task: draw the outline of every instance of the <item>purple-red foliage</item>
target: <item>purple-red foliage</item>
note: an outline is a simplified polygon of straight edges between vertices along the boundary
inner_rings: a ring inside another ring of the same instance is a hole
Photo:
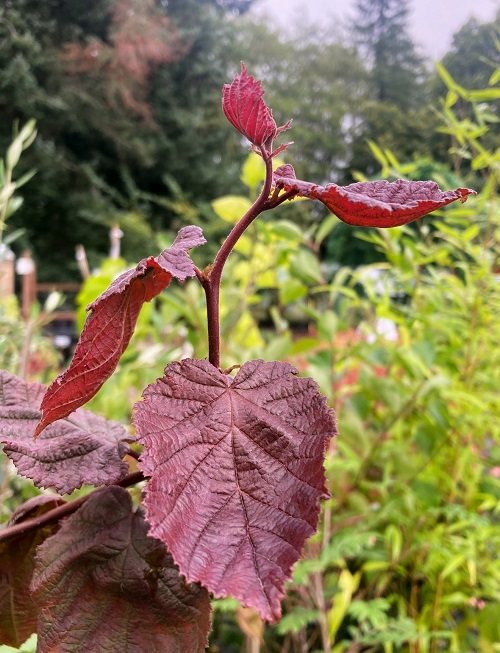
[[[319,499],[327,495],[323,465],[326,442],[337,432],[334,417],[314,380],[296,377],[296,370],[288,363],[255,361],[245,363],[234,378],[219,371],[206,361],[188,359],[168,366],[163,377],[145,389],[143,402],[136,404],[135,421],[139,441],[145,445],[140,465],[145,475],[151,477],[147,485],[145,502],[152,533],[166,543],[181,571],[190,580],[199,581],[217,596],[234,595],[245,605],[255,607],[264,619],[274,621],[280,618],[284,582],[289,579],[292,566],[300,556],[306,538],[316,531],[319,513]]]
[[[87,307],[91,312],[85,324],[69,368],[51,384],[41,404],[43,416],[35,432],[35,437],[49,424],[68,415],[91,399],[114,371],[133,334],[140,311],[144,303],[150,301],[169,285],[172,277],[182,280],[195,275],[195,269],[187,251],[206,242],[199,227],[189,226],[180,230],[172,246],[156,257],[144,258],[134,269],[121,274],[104,293]]]
[[[400,226],[422,217],[457,200],[466,201],[469,194],[476,195],[475,190],[460,188],[453,191],[442,192],[436,183],[431,181],[408,181],[399,179],[393,182],[383,180],[354,183],[344,187],[332,183],[322,186],[309,182],[296,179],[293,167],[288,163],[276,169],[273,179],[276,188],[293,193],[291,197],[300,196],[321,201],[327,208],[344,222],[354,226],[386,228]]]
[[[122,459],[130,450],[128,442],[133,439],[121,424],[103,418],[83,409],[77,410],[71,418],[58,421],[47,428],[35,443],[33,435],[41,416],[40,405],[47,388],[40,384],[26,382],[4,371],[0,371],[0,441],[4,446],[4,451],[15,464],[20,474],[32,479],[36,486],[56,489],[59,493],[68,493],[84,484],[98,485],[118,482],[128,471],[128,464]]]
[[[37,547],[58,528],[53,524],[43,528],[20,535],[14,539],[0,544],[0,643],[19,648],[32,633],[36,632],[39,611],[30,591],[30,585],[35,565],[35,555]],[[40,495],[23,504],[12,516],[7,526],[18,524],[25,520],[42,514],[64,502],[58,495]]]
[[[273,117],[272,110],[267,106],[262,98],[264,94],[260,81],[255,81],[253,77],[248,75],[246,68],[242,62],[240,74],[236,75],[232,83],[224,85],[223,90],[222,107],[227,120],[256,147],[264,147],[270,152],[272,144],[278,134],[289,128],[290,122],[278,128]]]
[[[129,492],[119,487],[109,487],[95,494],[66,520],[58,532],[39,547],[31,589],[40,610],[37,653],[73,652],[80,651],[115,653],[200,653],[205,650],[210,624],[210,602],[208,592],[199,585],[186,583],[179,573],[164,545],[158,540],[148,536],[148,526],[140,509],[134,512]]]

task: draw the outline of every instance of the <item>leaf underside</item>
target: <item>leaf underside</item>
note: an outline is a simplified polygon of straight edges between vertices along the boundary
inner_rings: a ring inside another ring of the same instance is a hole
[[[47,387],[37,383],[28,383],[4,371],[0,371],[0,441],[4,446],[4,451],[14,463],[20,474],[32,479],[37,487],[53,488],[62,494],[71,492],[83,484],[95,485],[110,484],[123,478],[128,472],[128,465],[122,458],[131,450],[128,442],[133,439],[121,424],[108,420],[79,408],[71,417],[52,424],[34,442],[33,433],[41,415],[40,404]]]
[[[121,356],[127,347],[133,334],[140,311],[144,303],[150,301],[169,285],[172,277],[182,280],[195,275],[195,268],[187,252],[192,248],[206,242],[199,227],[189,226],[180,230],[172,246],[156,257],[145,258],[133,269],[123,273],[111,284],[109,288],[88,307],[91,312],[86,321],[69,368],[52,382],[42,402],[42,418],[35,432],[35,438],[49,424],[65,417],[91,399],[115,370]]]
[[[27,533],[7,542],[0,544],[0,643],[17,648],[33,633],[37,631],[38,607],[33,600],[30,590],[30,585],[35,565],[35,558],[36,548],[55,530],[56,526],[51,526]],[[23,504],[9,520],[8,526],[17,524],[26,519],[37,516],[64,503],[61,498],[56,495],[40,495]]]
[[[83,651],[107,653],[200,653],[205,650],[210,624],[210,602],[208,592],[198,585],[186,583],[180,575],[163,543],[148,536],[148,526],[140,509],[133,513],[131,497],[125,489],[115,486],[98,492],[64,522],[59,531],[39,548],[32,587],[35,599],[40,607],[37,653],[79,653]]]
[[[469,195],[476,195],[475,191],[461,187],[453,191],[441,191],[436,183],[431,181],[409,181],[400,179],[393,182],[383,180],[354,183],[344,187],[332,183],[324,186],[296,179],[294,169],[289,163],[278,168],[274,174],[274,185],[286,191],[295,192],[295,196],[304,197],[321,201],[327,208],[344,222],[353,226],[388,228],[402,225],[420,218],[456,200],[465,201]]]
[[[138,440],[145,445],[140,464],[145,475],[151,477],[147,484],[145,504],[152,534],[166,543],[182,573],[191,581],[199,581],[218,597],[232,594],[244,604],[256,608],[264,619],[274,621],[280,618],[284,583],[290,576],[292,566],[300,556],[306,538],[316,531],[319,513],[319,499],[327,496],[323,464],[326,443],[336,432],[334,416],[313,379],[297,378],[295,369],[287,363],[255,361],[245,363],[234,378],[222,373],[206,361],[188,359],[168,366],[163,377],[146,388],[143,401],[136,404],[135,419]]]

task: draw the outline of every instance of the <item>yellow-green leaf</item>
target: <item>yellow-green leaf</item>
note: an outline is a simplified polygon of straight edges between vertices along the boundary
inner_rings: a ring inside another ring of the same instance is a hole
[[[234,195],[228,195],[216,199],[212,203],[212,207],[219,217],[225,221],[234,224],[240,220],[245,213],[249,210],[252,205],[251,201],[247,197]]]

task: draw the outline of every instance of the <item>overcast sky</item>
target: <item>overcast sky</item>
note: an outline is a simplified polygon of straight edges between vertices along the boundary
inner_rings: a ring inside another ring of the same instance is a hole
[[[473,16],[484,21],[492,20],[496,11],[500,6],[500,0],[413,0],[412,5],[410,31],[416,43],[420,44],[422,54],[435,59],[440,58],[449,48],[452,35],[468,20]],[[338,21],[344,21],[353,15],[354,0],[256,0],[253,11],[258,12],[265,12],[279,25],[293,25],[317,22],[323,25],[332,18]]]

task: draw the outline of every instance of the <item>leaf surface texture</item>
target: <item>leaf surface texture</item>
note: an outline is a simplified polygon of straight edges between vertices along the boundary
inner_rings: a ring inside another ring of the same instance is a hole
[[[289,163],[276,169],[274,176],[274,185],[286,191],[295,191],[295,196],[304,197],[321,201],[327,208],[344,222],[354,226],[386,228],[400,226],[422,217],[457,200],[465,201],[469,195],[476,195],[474,190],[463,188],[442,192],[436,183],[431,181],[409,181],[400,179],[392,182],[384,180],[354,183],[347,186],[339,186],[333,183],[322,186],[309,182],[296,179],[294,169]]]
[[[52,382],[42,402],[42,418],[35,432],[35,437],[49,424],[68,415],[91,399],[115,370],[121,356],[127,347],[133,334],[140,311],[144,303],[150,301],[169,285],[172,277],[182,280],[195,275],[195,267],[186,251],[206,242],[199,227],[189,226],[180,230],[173,244],[158,256],[144,259],[133,269],[122,273],[87,309],[91,311],[86,321],[69,368]]]
[[[32,586],[35,598],[40,606],[37,653],[79,653],[83,651],[107,653],[201,653],[205,650],[210,623],[210,603],[207,591],[198,585],[186,583],[180,575],[163,543],[148,536],[148,527],[140,508],[134,513],[129,492],[115,485],[97,493],[64,522],[60,530],[39,548]]]
[[[167,366],[164,377],[146,388],[143,401],[136,405],[135,421],[138,439],[145,447],[140,464],[145,475],[151,477],[147,485],[145,502],[152,534],[166,543],[182,573],[191,581],[198,580],[217,596],[233,595],[246,605],[256,608],[264,619],[274,621],[280,618],[284,583],[290,576],[292,566],[299,557],[306,538],[316,531],[319,513],[319,499],[327,496],[323,466],[325,445],[336,432],[334,416],[313,379],[297,378],[295,369],[287,363],[256,361],[245,363],[234,377],[222,373],[206,361],[188,359]]]
[[[80,408],[69,417],[48,426],[36,441],[32,437],[41,416],[40,405],[46,389],[43,385],[25,381],[4,371],[0,371],[0,441],[4,446],[4,451],[15,464],[20,474],[32,479],[37,487],[52,488],[63,494],[71,492],[83,484],[95,485],[110,484],[119,480],[128,473],[128,464],[122,459],[131,450],[128,442],[133,439],[121,424],[103,418]]]

